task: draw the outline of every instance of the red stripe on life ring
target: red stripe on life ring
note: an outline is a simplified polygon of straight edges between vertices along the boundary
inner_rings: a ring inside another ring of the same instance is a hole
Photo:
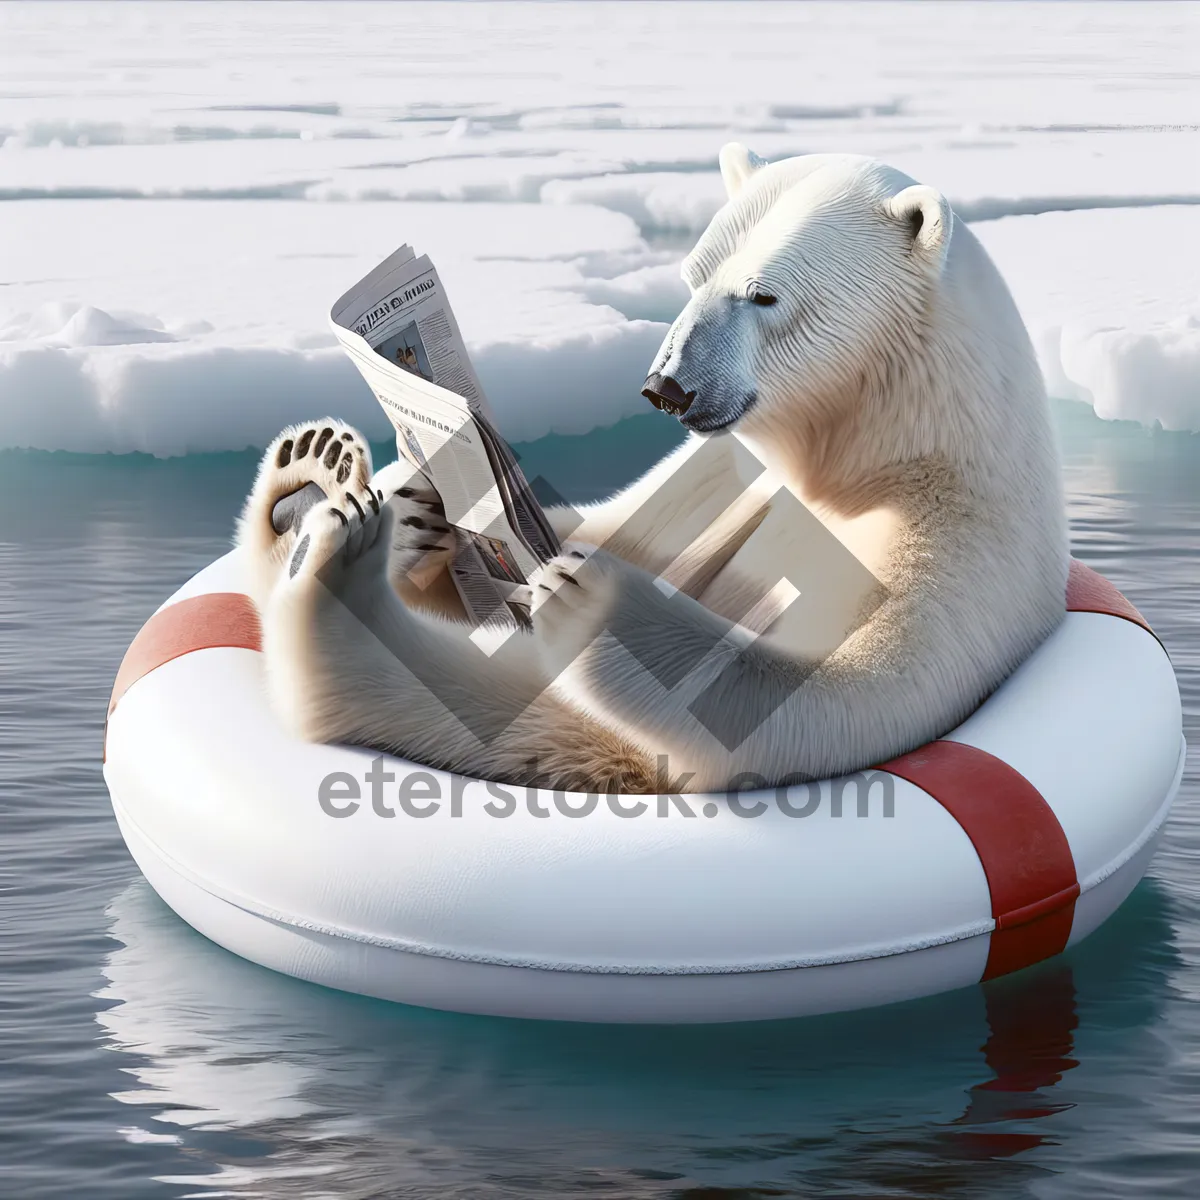
[[[261,650],[261,626],[257,611],[249,596],[238,593],[207,593],[182,600],[157,611],[140,630],[126,652],[115,680],[108,710],[109,717],[125,693],[134,683],[164,664],[189,653],[209,648],[228,647]]]
[[[1080,891],[1069,843],[1055,815],[1037,789],[1017,771],[994,756],[969,745],[941,739],[879,767],[916,785],[935,798],[962,826],[979,856],[988,882],[995,925],[983,980],[1024,968],[1064,950],[1072,927],[1075,901]]]
[[[1072,612],[1092,612],[1119,617],[1139,625],[1153,634],[1152,628],[1137,608],[1106,578],[1076,559],[1071,559],[1066,595],[1066,610]]]

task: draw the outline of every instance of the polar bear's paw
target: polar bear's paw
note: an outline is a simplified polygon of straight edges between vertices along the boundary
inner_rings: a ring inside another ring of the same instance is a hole
[[[366,441],[352,428],[331,418],[285,429],[268,447],[239,522],[236,542],[250,554],[252,596],[261,610],[291,554],[307,512],[328,498],[354,494],[364,500],[369,493],[372,461]]]
[[[562,554],[555,557],[546,564],[532,589],[531,613],[535,634],[553,656],[565,655],[568,661],[589,645],[602,631],[611,610],[616,584],[612,560],[594,547],[580,543],[566,543]]]
[[[317,583],[324,591],[359,608],[383,590],[389,546],[391,515],[381,504],[378,495],[368,488],[357,497],[349,491],[334,499],[323,500],[310,507],[300,524],[278,591],[302,591]]]
[[[457,545],[454,532],[447,519],[441,498],[425,476],[403,460],[398,460],[377,472],[372,481],[372,487],[392,514],[392,521],[388,575],[394,589],[402,593],[407,583],[423,590],[453,559]]]
[[[564,552],[552,558],[544,567],[539,581],[533,589],[531,611],[534,616],[545,615],[552,610],[556,602],[566,605],[569,610],[574,612],[587,607],[589,589],[587,585],[594,581],[586,574],[582,574],[582,570],[594,554],[596,548],[578,543],[567,543],[563,548]]]

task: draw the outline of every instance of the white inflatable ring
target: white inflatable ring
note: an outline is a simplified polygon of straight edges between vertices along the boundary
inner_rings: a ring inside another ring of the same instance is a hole
[[[106,735],[105,775],[124,840],[150,883],[180,916],[209,938],[256,963],[330,987],[441,1009],[538,1018],[627,1022],[692,1022],[776,1018],[870,1006],[952,989],[1024,967],[1084,938],[1118,907],[1144,873],[1178,787],[1183,761],[1180,697],[1167,655],[1135,609],[1099,575],[1074,563],[1064,624],[970,718],[946,738],[886,765],[865,794],[845,781],[729,797],[588,797],[484,785],[394,759],[357,749],[296,742],[281,731],[266,703],[257,623],[236,553],[207,567],[163,606],[136,638],[117,677]],[[381,770],[378,812],[365,776]]]

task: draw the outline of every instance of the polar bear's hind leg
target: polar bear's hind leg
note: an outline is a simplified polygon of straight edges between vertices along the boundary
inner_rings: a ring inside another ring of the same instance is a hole
[[[385,717],[388,697],[396,688],[386,646],[396,638],[402,606],[386,580],[394,513],[379,502],[378,493],[367,489],[358,496],[346,491],[341,501],[324,500],[308,509],[263,613],[263,646],[266,656],[268,685],[274,706],[294,732],[313,741],[370,742],[372,720]]]

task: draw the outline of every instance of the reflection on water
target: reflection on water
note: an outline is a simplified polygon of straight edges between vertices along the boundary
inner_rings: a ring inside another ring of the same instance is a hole
[[[164,463],[0,454],[0,791],[5,833],[5,962],[0,1058],[15,1065],[0,1082],[0,1155],[6,1196],[138,1200],[144,1197],[666,1197],[711,1200],[783,1195],[1022,1197],[1186,1196],[1200,1171],[1200,902],[1196,751],[1149,879],[1104,929],[1069,955],[1008,980],[886,1010],[756,1026],[664,1029],[576,1027],[439,1014],[341,995],[277,976],[227,954],[180,923],[138,877],[113,824],[98,766],[107,688],[135,630],[174,585],[220,552],[255,465],[253,455]],[[1156,624],[1180,675],[1189,741],[1200,748],[1200,618],[1195,601],[1200,549],[1200,439],[1106,425],[1065,407],[1060,418],[1076,550],[1117,582]],[[526,448],[526,463],[572,499],[610,489],[631,470],[618,432],[588,442]]]
[[[1161,889],[1145,887],[1096,938],[1067,959],[982,988],[871,1013],[709,1030],[552,1025],[441,1014],[345,996],[292,981],[232,957],[182,926],[140,880],[117,896],[106,915],[117,946],[104,959],[99,1020],[110,1047],[125,1053],[132,1085],[115,1097],[133,1107],[123,1135],[140,1144],[170,1138],[199,1161],[173,1181],[268,1196],[326,1195],[334,1177],[338,1196],[381,1183],[446,1196],[490,1178],[498,1194],[576,1195],[608,1183],[622,1196],[687,1196],[690,1189],[810,1186],[845,1178],[907,1194],[936,1169],[944,1195],[990,1194],[1039,1168],[1013,1159],[1064,1134],[1043,1120],[1079,1103],[1059,1082],[1091,1052],[1099,1068],[1115,1035],[1155,1023],[1175,960]],[[1080,1031],[1079,992],[1088,996],[1093,1019]]]

